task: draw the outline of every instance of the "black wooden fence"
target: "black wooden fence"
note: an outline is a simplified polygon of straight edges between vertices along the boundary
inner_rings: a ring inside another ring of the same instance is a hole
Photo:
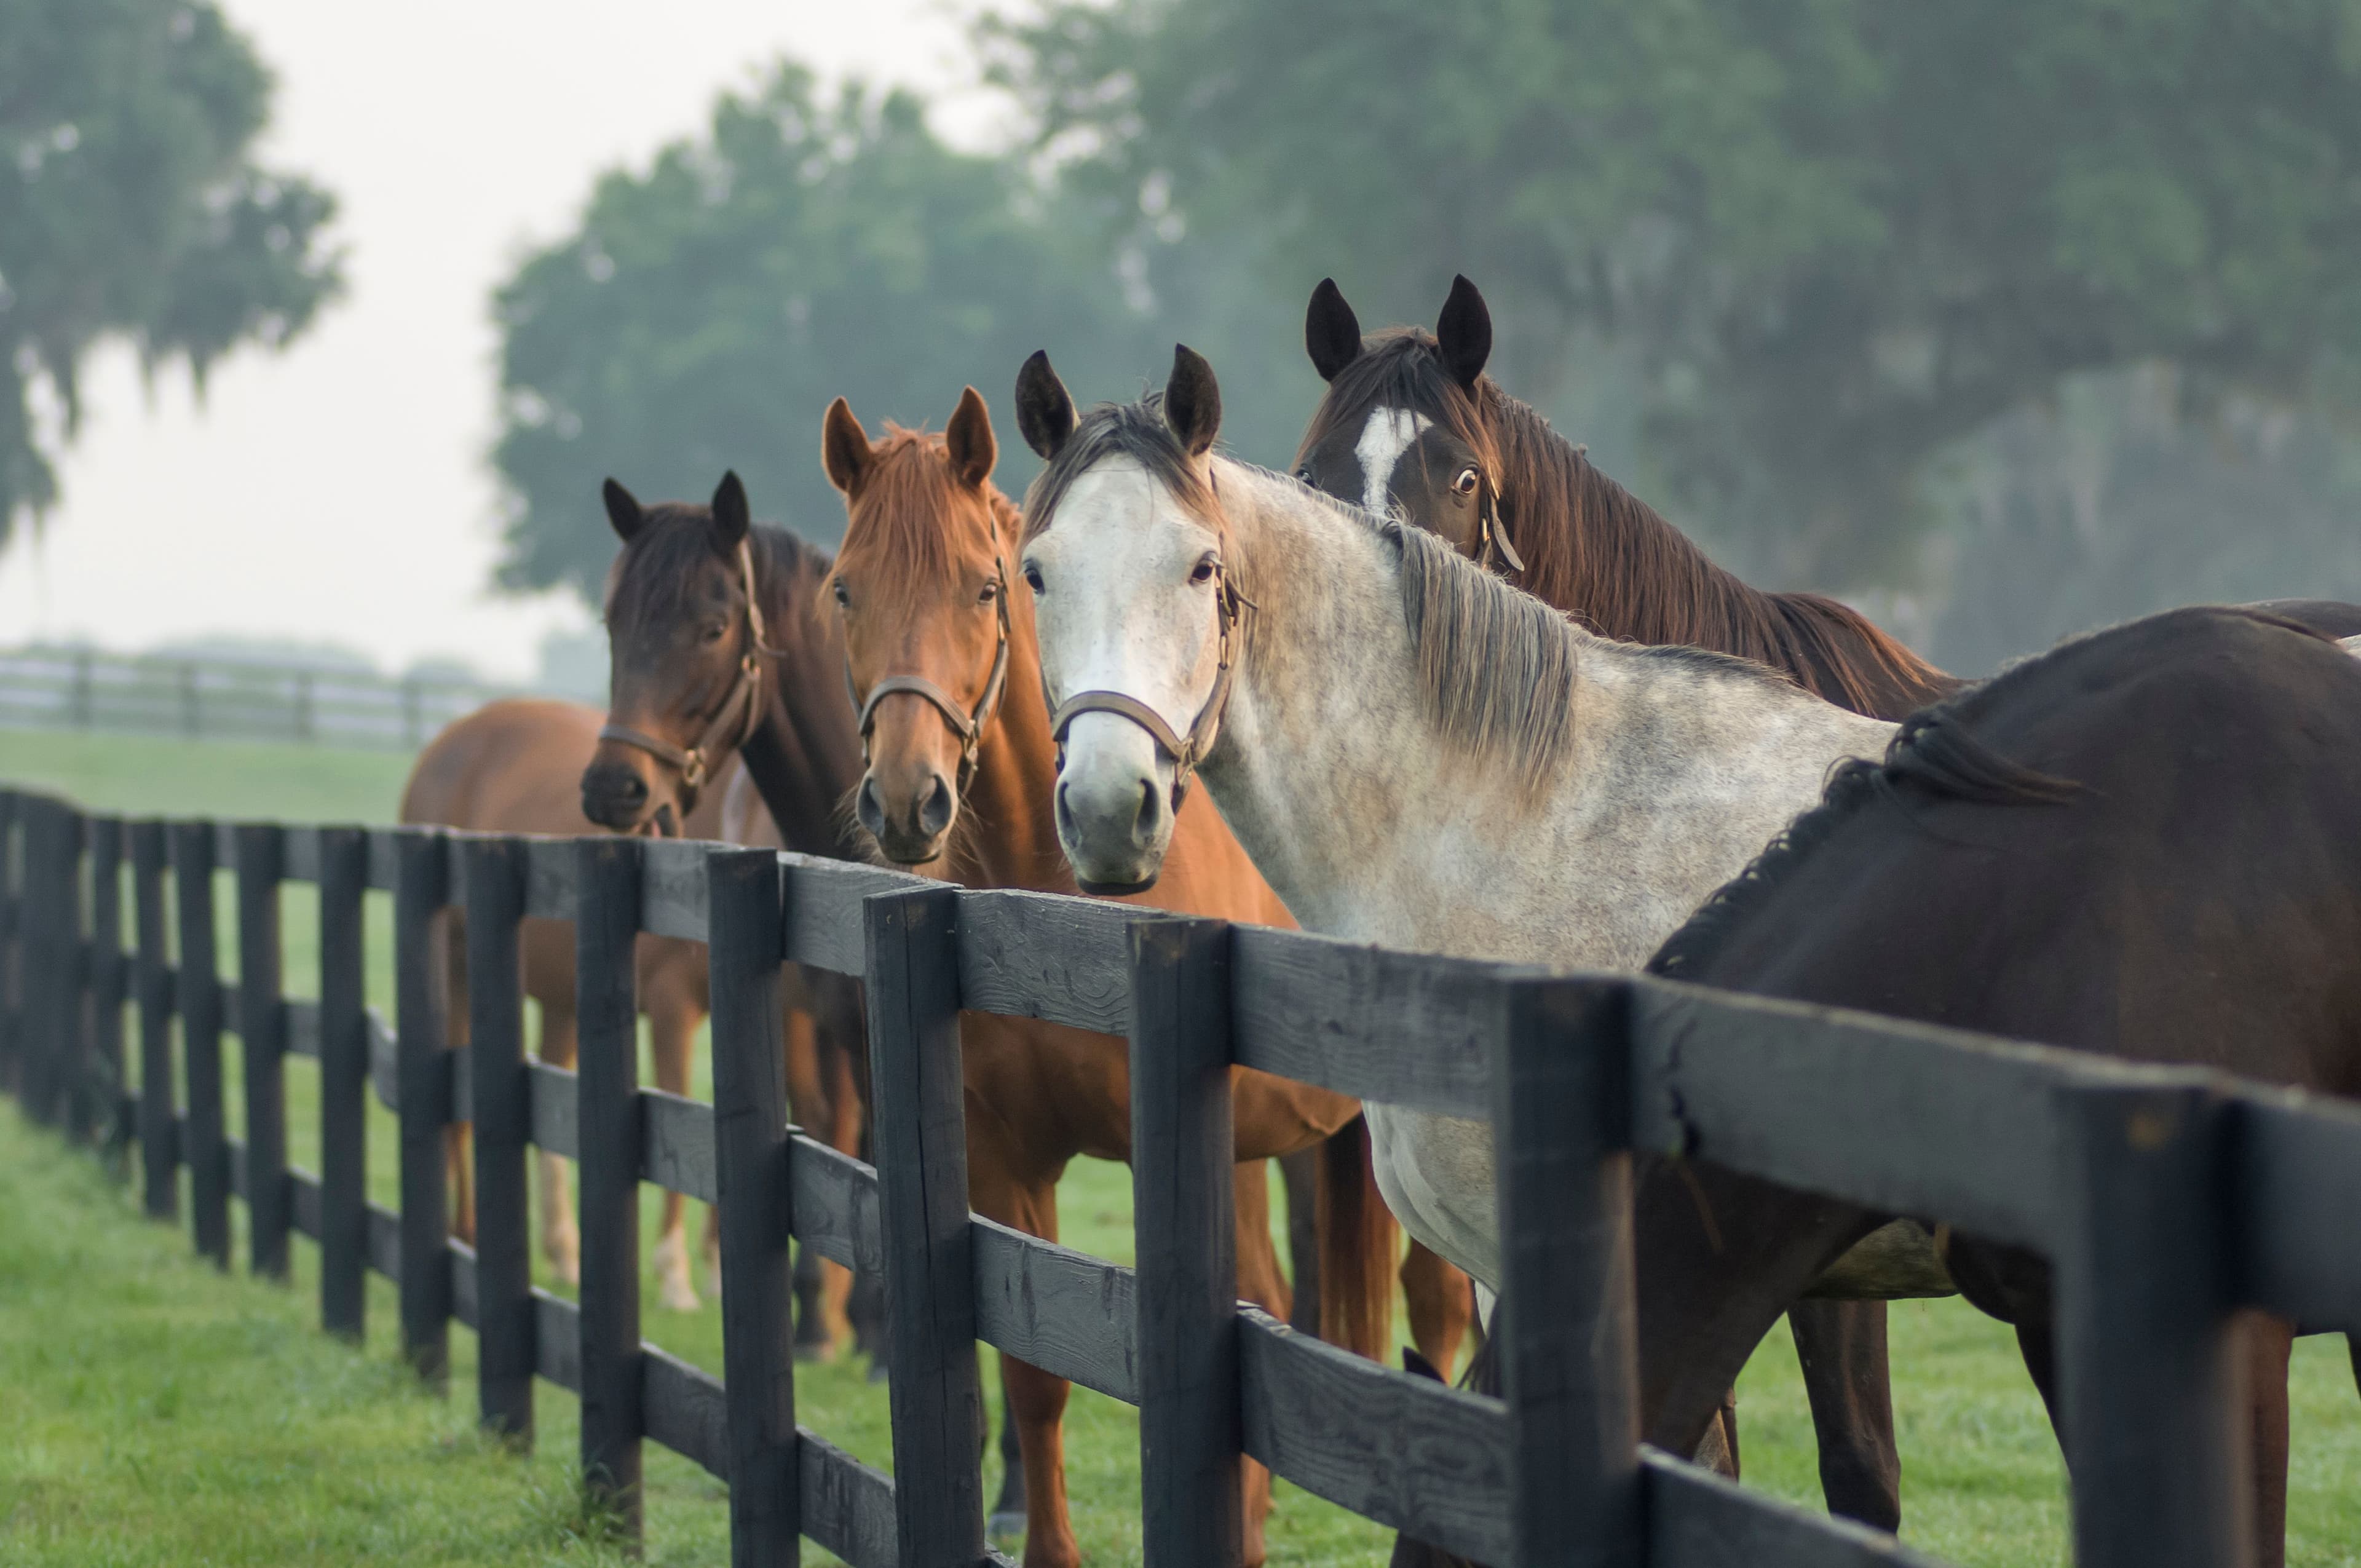
[[[186,1164],[197,1249],[228,1265],[230,1194],[247,1199],[255,1272],[284,1275],[291,1231],[319,1242],[324,1326],[358,1331],[366,1266],[398,1281],[403,1342],[423,1376],[442,1377],[450,1320],[477,1330],[482,1420],[529,1439],[534,1376],[580,1396],[583,1469],[634,1530],[641,1444],[653,1439],[729,1482],[733,1562],[791,1563],[807,1537],[861,1568],[952,1568],[985,1562],[977,1340],[1141,1408],[1144,1551],[1159,1568],[1235,1562],[1242,1457],[1359,1513],[1496,1563],[1780,1568],[1923,1561],[1888,1539],[1771,1502],[1638,1445],[1628,1166],[1632,1149],[1684,1149],[1748,1172],[2037,1246],[2057,1262],[2078,1561],[2091,1568],[2242,1563],[2244,1500],[2229,1318],[2251,1304],[2320,1329],[2361,1330],[2361,1113],[2289,1093],[1626,976],[1561,977],[1030,894],[961,891],[890,872],[761,851],[631,839],[534,840],[419,830],[126,821],[0,791],[0,1068],[32,1118],[138,1142],[150,1212],[172,1217]],[[1409,1377],[1305,1338],[1235,1299],[1228,1071],[1236,1063],[1379,1101],[1493,1120],[1501,1154],[1505,1398],[1495,1400]],[[1049,1019],[1131,1037],[1137,1271],[1025,1236],[968,1212],[958,1017],[961,1009]],[[894,1480],[796,1424],[788,1302],[789,1237],[889,1282]],[[789,1127],[777,1043],[783,959],[865,978],[870,1003],[876,1170]],[[718,1381],[639,1339],[637,1189],[644,1179],[721,1206],[726,1379]],[[641,930],[710,945],[715,1104],[636,1086],[631,945]],[[576,921],[581,988],[579,1076],[522,1055],[513,933],[526,915]],[[526,1265],[526,1145],[580,1164],[581,1305],[532,1288]],[[448,903],[468,910],[472,1048],[448,1050],[425,959],[429,918]],[[284,882],[317,884],[323,930],[318,1002],[282,999],[275,912]],[[280,1064],[288,1052],[321,1058],[324,1170],[287,1166]],[[400,988],[391,1031],[361,1000],[364,889],[391,891]],[[477,1130],[478,1246],[445,1237],[442,1130],[456,1118]],[[374,1091],[401,1120],[401,1210],[372,1207],[363,1192],[363,1095]],[[211,873],[237,875],[238,994],[217,980]],[[247,1140],[224,1136],[220,1034],[244,1039]],[[137,1002],[143,1094],[124,1092],[124,1004]],[[177,893],[180,963],[165,961],[166,872]],[[122,948],[119,882],[127,860],[137,946]],[[169,1103],[177,1017],[187,1103]]]

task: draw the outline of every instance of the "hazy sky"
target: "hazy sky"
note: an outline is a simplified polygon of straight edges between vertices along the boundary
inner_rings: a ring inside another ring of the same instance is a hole
[[[585,622],[572,600],[495,597],[485,587],[495,551],[496,488],[489,468],[496,347],[489,296],[527,246],[560,236],[577,216],[596,172],[701,128],[713,94],[786,53],[832,77],[858,73],[943,93],[937,128],[969,146],[1005,131],[1011,111],[973,86],[964,27],[979,0],[418,0],[392,8],[297,0],[225,0],[225,8],[279,75],[279,93],[263,157],[314,176],[338,193],[350,291],[291,353],[244,352],[215,367],[201,405],[178,371],[144,389],[132,355],[111,348],[91,366],[83,433],[61,464],[63,504],[0,554],[0,645],[69,635],[129,650],[164,639],[222,631],[340,641],[396,667],[426,653],[457,653],[506,678],[527,675],[544,630]],[[598,498],[584,496],[585,526],[596,526]]]

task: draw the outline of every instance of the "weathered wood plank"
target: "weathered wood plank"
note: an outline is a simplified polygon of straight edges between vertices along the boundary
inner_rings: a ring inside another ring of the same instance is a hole
[[[403,1352],[423,1379],[439,1392],[446,1386],[453,1273],[445,1245],[446,1209],[445,1152],[449,1064],[446,999],[441,979],[444,956],[435,950],[444,935],[435,916],[446,900],[448,859],[441,837],[433,830],[404,828],[394,831],[394,939],[397,977],[396,1045],[401,1261],[398,1275]],[[376,880],[379,834],[371,832],[372,882]]]
[[[1133,1405],[1140,1402],[1137,1340],[1137,1277],[1131,1269],[1026,1234],[981,1216],[972,1219],[978,1335],[983,1341],[1032,1365]]]
[[[401,856],[400,856],[401,828],[369,828],[367,833],[368,859],[368,885],[372,889],[391,893],[399,890]]]
[[[251,1187],[249,1223],[250,1267],[254,1274],[282,1281],[290,1277],[289,1219],[283,1178],[286,1168],[286,1119],[280,905],[280,828],[267,824],[239,824],[234,833],[239,955],[238,1015]]]
[[[529,1057],[525,1063],[531,1142],[537,1147],[571,1159],[579,1159],[578,1105],[578,1081],[577,1073]]]
[[[398,1113],[400,1104],[400,1067],[397,1033],[380,1010],[371,1005],[366,1010],[369,1079],[373,1091],[383,1108]]]
[[[1658,1451],[1645,1448],[1642,1454],[1648,1568],[1941,1568],[1940,1561],[1905,1548],[1895,1538],[1842,1519],[1806,1510],[1752,1491]]]
[[[478,1277],[475,1249],[455,1238],[446,1238],[445,1249],[451,1287],[451,1317],[466,1326],[474,1329],[478,1321]]]
[[[708,1204],[717,1201],[718,1188],[712,1106],[658,1090],[640,1090],[638,1102],[641,1117],[641,1179]]]
[[[306,826],[281,827],[281,876],[284,881],[316,883],[321,878],[323,834],[337,830]]]
[[[215,942],[213,878],[214,838],[208,824],[175,822],[170,828],[179,945],[178,987],[188,1106],[181,1154],[191,1168],[192,1223],[196,1250],[225,1269],[229,1262],[228,1167],[225,1139],[221,1043],[223,1007]]]
[[[367,1210],[368,1266],[382,1277],[399,1284],[402,1255],[402,1236],[399,1215],[394,1212],[371,1203]]]
[[[864,905],[868,948],[865,972],[879,1190],[884,1223],[897,1530],[904,1568],[972,1568],[985,1551],[980,1457],[985,1422],[976,1354],[975,1280],[969,1216],[961,1046],[956,890],[931,887],[877,896]]]
[[[370,1020],[365,1003],[365,899],[368,843],[357,828],[327,828],[314,835],[314,872],[319,891],[320,1003],[302,1009],[313,1020],[321,1068],[322,1229],[321,1284],[323,1323],[329,1332],[358,1338],[365,1332],[368,1229],[366,1190],[368,1122],[366,1100],[371,1061]]]
[[[1396,953],[1295,932],[1240,927],[1234,948],[1233,1046],[1237,1062],[1361,1098],[1478,1118],[1490,1114],[1489,1047],[1499,1028],[1500,979],[1532,971],[1478,962]]]
[[[535,1132],[537,1086],[525,1063],[520,925],[523,917],[525,856],[522,842],[509,838],[472,837],[460,841],[465,870],[466,928],[473,1130],[479,1422],[487,1429],[529,1448],[533,1437],[533,1378],[536,1365],[527,1150]]]
[[[2293,1319],[2312,1329],[2337,1328],[2361,1333],[2361,1221],[2351,1200],[2361,1189],[2361,1110],[2314,1096],[2246,1089],[2238,1097],[2233,1142],[2233,1190],[2238,1195],[2232,1239],[2240,1259],[2241,1299]]]
[[[1498,1563],[1514,1562],[1511,1529],[1511,1455],[1508,1424],[1500,1402],[1401,1374],[1298,1332],[1253,1307],[1239,1307],[1243,1422],[1246,1452],[1281,1476],[1350,1510],[1478,1561]]]
[[[729,1455],[727,1402],[723,1384],[713,1376],[650,1343],[641,1345],[638,1360],[642,1380],[639,1405],[643,1413],[645,1436],[697,1464],[718,1478],[727,1482]]]
[[[798,1475],[802,1514],[808,1537],[853,1568],[899,1568],[893,1480],[807,1431],[800,1431]]]
[[[524,913],[530,916],[571,921],[576,917],[577,892],[576,839],[528,836],[520,839],[524,858]]]
[[[875,1168],[807,1136],[799,1134],[792,1139],[790,1176],[794,1195],[795,1234],[822,1255],[860,1274],[881,1275],[885,1266],[885,1250]]]
[[[569,846],[577,861],[576,980],[579,1074],[573,1122],[578,1133],[578,1211],[581,1237],[581,1464],[585,1485],[611,1509],[624,1541],[636,1543],[642,1531],[642,1435],[662,1375],[647,1365],[641,1341],[639,1180],[644,1139],[637,1088],[638,1046],[634,956],[640,899],[638,841],[620,838],[583,839]]]
[[[1137,1255],[1137,1354],[1140,1409],[1143,1558],[1149,1568],[1231,1565],[1243,1562],[1242,1445],[1236,1319],[1235,1220],[1231,1179],[1235,1153],[1232,1110],[1229,968],[1232,930],[1224,921],[1147,919],[1129,927],[1131,1122],[1135,1229]]]
[[[321,1057],[322,1004],[310,999],[290,998],[280,1002],[280,1028],[285,1055],[314,1059]]]
[[[322,1190],[319,1178],[304,1168],[290,1165],[285,1172],[285,1183],[289,1196],[289,1212],[293,1230],[317,1242],[322,1238]]]
[[[734,1568],[767,1568],[796,1563],[801,1525],[796,1464],[790,1253],[792,1213],[779,959],[783,913],[780,869],[773,853],[758,850],[715,850],[703,863],[708,913],[714,1120],[722,1250],[722,1302],[730,1446],[731,1553]]]
[[[1628,990],[1615,980],[1517,981],[1510,990],[1492,1074],[1502,1271],[1500,1300],[1491,1329],[1501,1376],[1511,1454],[1512,1526],[1519,1561],[1618,1568],[1639,1556],[1643,1522],[1637,1445],[1641,1422],[1631,1179]]]
[[[697,840],[643,839],[641,882],[642,901],[638,917],[641,929],[654,934],[705,942],[708,934],[707,857],[711,846]]]
[[[219,868],[235,866],[236,854],[236,835],[241,824],[232,821],[215,821],[205,825],[212,837],[214,863]]]
[[[779,856],[786,883],[787,922],[783,936],[782,958],[858,978],[864,970],[862,901],[879,893],[905,892],[930,885],[925,880],[902,872],[845,861],[787,853]]]
[[[1143,915],[1134,906],[1022,891],[972,891],[962,896],[960,918],[961,997],[969,1010],[1038,1018],[1106,1034],[1124,1035],[1130,1020],[1128,927]]]
[[[159,1220],[176,1221],[179,1204],[176,1075],[172,1048],[174,983],[167,959],[165,900],[166,830],[160,820],[141,820],[131,825],[142,1090],[138,1115],[146,1212]],[[5,841],[0,839],[0,858],[5,858]]]
[[[580,1347],[580,1311],[577,1304],[536,1287],[530,1293],[534,1315],[535,1371],[539,1376],[578,1396],[582,1387]]]

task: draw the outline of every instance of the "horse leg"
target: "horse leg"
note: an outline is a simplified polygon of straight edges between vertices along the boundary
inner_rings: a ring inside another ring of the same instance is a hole
[[[554,1276],[567,1286],[579,1287],[579,1235],[570,1190],[568,1162],[561,1156],[544,1149],[537,1151],[543,1247]],[[567,996],[560,1001],[542,1000],[538,1055],[545,1064],[571,1070],[577,1066],[578,1036],[573,997]]]
[[[1004,1473],[1000,1489],[987,1517],[987,1534],[995,1539],[1022,1535],[1027,1530],[1026,1475],[1018,1430],[1009,1396],[1005,1374],[1007,1360],[1003,1356],[1003,1409],[999,1451]]]
[[[842,1306],[850,1285],[849,1272],[807,1246],[800,1249],[795,1274],[797,1322],[794,1343],[797,1358],[822,1362],[832,1361],[851,1338]],[[835,1108],[823,1076],[818,1026],[810,1013],[798,1007],[785,1014],[783,1043],[786,1087],[791,1114],[797,1124],[829,1138]]]
[[[447,1042],[454,1050],[467,1045],[469,1003],[465,957],[465,926],[461,911],[448,909],[438,916],[439,938],[430,948],[430,985],[441,994]],[[475,1208],[472,1187],[472,1130],[467,1123],[453,1122],[445,1126],[446,1188],[451,1206],[450,1234],[471,1246],[475,1240]]]
[[[472,1142],[470,1124],[454,1123],[445,1126],[446,1179],[452,1208],[450,1233],[455,1238],[472,1247],[475,1241],[475,1208],[472,1187]]]
[[[1320,1287],[1317,1179],[1318,1151],[1315,1146],[1280,1157],[1279,1163],[1289,1210],[1289,1246],[1293,1300],[1290,1324],[1300,1332],[1318,1335]]]
[[[684,1097],[689,1092],[696,1030],[704,1008],[685,995],[669,965],[651,965],[652,974],[641,1003],[649,1015],[653,1075],[659,1090]],[[700,1302],[693,1282],[685,1225],[686,1200],[677,1191],[664,1191],[658,1238],[653,1253],[660,1302],[666,1310],[696,1311]]]
[[[821,1127],[822,1141],[839,1152],[861,1158],[865,1124],[860,1061],[866,1045],[859,1034],[844,1038],[835,1029],[815,1022],[814,1035],[827,1118]],[[884,1319],[881,1284],[872,1280],[857,1312],[855,1297],[858,1283],[851,1270],[824,1257],[819,1260],[821,1313],[831,1343],[868,1349],[873,1356],[872,1379],[881,1376],[884,1362]]]
[[[2258,1311],[2239,1313],[2246,1357],[2247,1398],[2252,1413],[2253,1475],[2255,1489],[2256,1568],[2283,1568],[2286,1555],[2287,1483],[2290,1449],[2288,1378],[2294,1325],[2286,1320]]]
[[[1068,1381],[1003,1353],[1000,1358],[1005,1409],[1016,1427],[1025,1489],[1025,1568],[1080,1568],[1080,1550],[1071,1528],[1064,1472],[1062,1419],[1071,1392]],[[970,1201],[976,1212],[1042,1239],[1055,1242],[1058,1234],[1055,1175],[1022,1168],[1013,1134],[990,1107],[972,1093],[967,1098]]]
[[[1788,1315],[1813,1416],[1824,1495],[1829,1511],[1890,1532],[1898,1531],[1900,1469],[1888,1373],[1886,1303],[1881,1300],[1806,1300],[1795,1302]],[[1730,1446],[1735,1453],[1734,1414]]]
[[[1254,1159],[1237,1163],[1234,1172],[1234,1206],[1236,1226],[1236,1287],[1240,1298],[1253,1302],[1281,1321],[1288,1321],[1290,1303],[1288,1285],[1280,1272],[1268,1217],[1268,1160]],[[1252,1459],[1241,1459],[1243,1568],[1260,1568],[1266,1558],[1265,1525],[1271,1507],[1271,1482],[1268,1469]]]
[[[1452,1377],[1459,1349],[1474,1314],[1472,1282],[1468,1277],[1416,1241],[1410,1243],[1399,1274],[1406,1296],[1411,1337],[1420,1354],[1446,1382]]]

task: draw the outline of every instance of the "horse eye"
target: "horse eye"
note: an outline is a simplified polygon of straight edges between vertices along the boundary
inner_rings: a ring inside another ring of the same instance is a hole
[[[979,603],[989,604],[994,601],[998,595],[998,585],[994,582],[987,582],[983,586],[979,597]]]
[[[1308,486],[1312,486],[1315,484],[1314,477],[1312,469],[1308,465],[1296,470],[1294,477],[1301,482]]]
[[[1041,574],[1038,566],[1032,563],[1027,562],[1022,568],[1022,576],[1031,590],[1037,597],[1046,592]]]
[[[832,585],[833,598],[840,607],[850,608],[850,597],[848,587],[840,578]]]
[[[706,624],[702,630],[703,641],[708,643],[717,642],[726,635],[728,628],[725,623],[719,621],[712,621]]]
[[[1216,568],[1215,564],[1211,558],[1199,560],[1193,570],[1190,580],[1193,584],[1201,585],[1210,581],[1213,577]]]
[[[1472,494],[1476,489],[1479,477],[1477,468],[1470,466],[1462,470],[1454,482],[1453,487],[1455,493],[1464,496]]]

